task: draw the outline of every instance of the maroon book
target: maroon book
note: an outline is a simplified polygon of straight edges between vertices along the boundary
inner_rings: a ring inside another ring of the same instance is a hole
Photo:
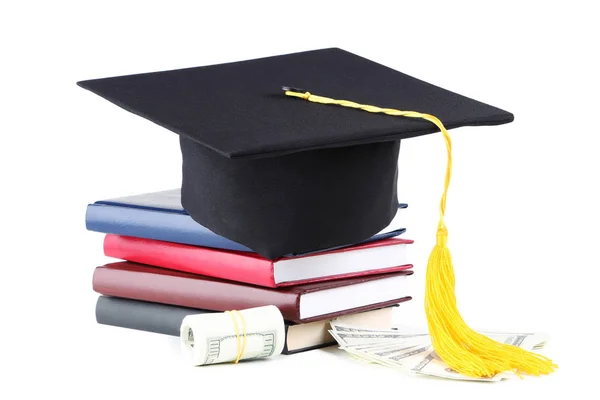
[[[237,310],[268,305],[276,305],[286,320],[298,323],[305,323],[378,308],[400,303],[411,299],[407,279],[414,271],[405,271],[291,286],[277,289],[262,287],[129,262],[116,262],[95,268],[93,279],[93,290],[100,294],[145,301],[218,311]]]

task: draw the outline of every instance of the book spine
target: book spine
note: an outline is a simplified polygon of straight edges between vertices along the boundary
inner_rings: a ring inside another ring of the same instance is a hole
[[[210,280],[206,278],[200,279],[160,273],[139,272],[114,268],[96,267],[93,277],[93,290],[102,295],[167,304],[185,307],[217,311],[237,310],[268,305],[274,305],[280,309],[284,319],[294,322],[300,322],[298,305],[299,299],[299,294],[293,292],[276,290],[224,281]]]
[[[107,325],[156,333],[174,336],[179,336],[181,323],[184,317],[188,315],[209,313],[212,311],[201,310],[172,306],[157,303],[145,302],[128,299],[100,296],[97,301],[95,310],[97,323]]]
[[[276,287],[273,274],[273,263],[268,260],[244,253],[221,251],[207,248],[160,241],[108,234],[104,241],[104,254],[109,257],[185,272],[267,287]]]
[[[189,215],[141,209],[138,208],[91,204],[87,208],[85,217],[86,229],[91,231],[150,239],[229,250],[251,252],[249,248],[216,234],[194,221]]]

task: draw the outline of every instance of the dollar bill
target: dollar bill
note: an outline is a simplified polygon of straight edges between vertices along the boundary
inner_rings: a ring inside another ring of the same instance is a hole
[[[487,378],[480,378],[468,377],[460,374],[448,367],[439,357],[434,350],[430,350],[418,363],[408,366],[409,370],[415,373],[432,376],[449,379],[464,380],[491,381],[498,381],[504,378],[505,374],[496,374],[495,376]]]
[[[428,336],[428,333],[424,333],[420,332],[416,333],[406,333],[393,329],[386,330],[380,329],[370,329],[366,328],[354,327],[341,323],[337,323],[334,319],[330,324],[333,330],[339,333],[352,334],[357,334],[364,335],[369,334],[377,336],[382,335],[388,337],[409,337]]]
[[[330,333],[336,340],[341,348],[354,358],[403,371],[407,373],[425,375],[449,379],[487,381],[498,381],[515,375],[511,373],[503,373],[487,378],[477,378],[464,376],[449,368],[434,351],[428,333],[405,333],[395,330],[373,330],[337,324],[332,320]],[[492,332],[485,331],[481,333],[499,342],[513,345],[529,350],[537,350],[543,348],[549,340],[549,336],[538,333]]]
[[[351,345],[372,344],[390,342],[396,343],[401,342],[406,342],[410,340],[410,338],[398,337],[381,335],[379,336],[375,336],[371,334],[367,334],[363,335],[359,334],[346,334],[333,331],[330,333],[342,344],[347,346]]]
[[[377,353],[383,351],[397,351],[407,349],[411,349],[417,347],[422,344],[425,344],[425,342],[415,343],[402,343],[386,342],[379,344],[372,344],[352,345],[346,346],[346,348],[361,351],[368,351],[373,353]]]
[[[377,330],[357,328],[331,322],[331,328],[330,333],[335,336],[338,340],[347,345],[352,344],[371,343],[387,341],[410,340],[414,338],[427,338],[428,334],[408,334],[396,331],[397,330]]]
[[[266,306],[242,310],[237,313],[217,313],[193,315],[186,316],[182,322],[180,331],[182,344],[190,357],[192,363],[196,366],[221,363],[234,361],[241,355],[240,360],[268,357],[276,355],[281,353],[285,340],[285,330],[283,318],[279,310],[273,306]]]
[[[425,354],[432,349],[431,344],[416,346],[409,348],[373,352],[369,351],[361,351],[360,356],[386,366],[408,370],[410,369],[410,365],[420,362]]]

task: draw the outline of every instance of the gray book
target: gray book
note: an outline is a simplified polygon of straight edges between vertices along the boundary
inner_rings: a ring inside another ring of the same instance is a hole
[[[179,337],[182,320],[188,315],[211,313],[215,311],[204,310],[108,296],[99,296],[96,306],[96,320],[99,324],[150,332]],[[330,319],[301,324],[296,324],[285,321],[286,341],[282,354],[291,354],[333,345],[337,342],[328,333]],[[349,314],[339,318],[343,322],[354,325],[375,328],[389,329],[392,325],[392,316],[393,306],[354,314]]]

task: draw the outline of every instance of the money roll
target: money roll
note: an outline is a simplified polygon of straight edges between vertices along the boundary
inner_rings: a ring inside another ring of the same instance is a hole
[[[241,360],[263,358],[278,355],[282,352],[285,340],[285,331],[284,320],[278,308],[272,305],[241,310],[233,310],[220,313],[189,315],[183,319],[180,330],[180,337],[182,345],[189,355],[194,366],[231,362],[236,363]]]

